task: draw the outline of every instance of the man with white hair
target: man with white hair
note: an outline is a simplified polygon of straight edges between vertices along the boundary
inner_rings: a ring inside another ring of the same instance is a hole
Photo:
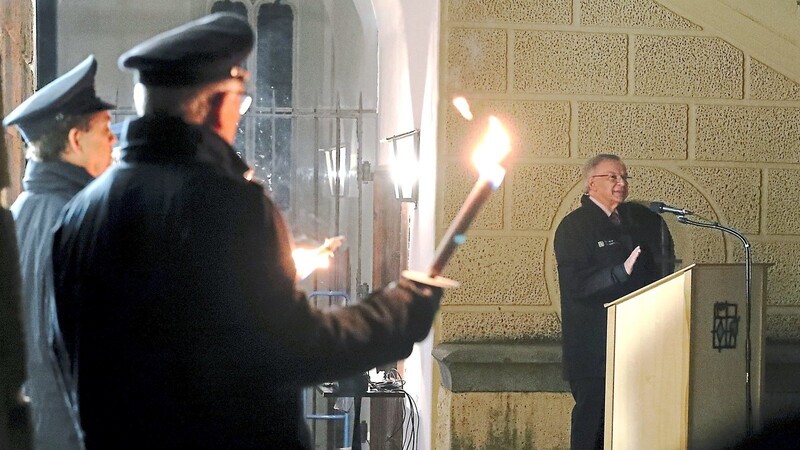
[[[563,347],[563,373],[576,403],[572,413],[571,446],[572,450],[603,449],[607,318],[604,304],[630,293],[672,272],[673,243],[665,222],[645,206],[632,202],[626,202],[630,177],[626,166],[617,155],[600,154],[587,161],[583,168],[585,192],[581,199],[581,206],[567,215],[558,226],[554,240],[561,295]]]

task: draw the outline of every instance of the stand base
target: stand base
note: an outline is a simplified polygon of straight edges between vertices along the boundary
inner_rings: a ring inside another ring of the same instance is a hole
[[[428,285],[445,289],[450,288],[456,288],[460,287],[460,282],[441,276],[431,277],[428,275],[421,272],[405,270],[400,274],[406,279]]]

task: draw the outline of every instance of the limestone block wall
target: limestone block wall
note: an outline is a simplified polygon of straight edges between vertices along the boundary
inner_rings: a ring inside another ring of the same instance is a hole
[[[767,339],[771,342],[800,341],[800,209],[796,205],[800,184],[800,79],[790,78],[761,61],[758,55],[728,43],[743,40],[704,29],[697,18],[680,16],[658,2],[646,0],[443,0],[441,5],[440,136],[437,237],[443,234],[478,175],[468,160],[489,114],[502,118],[515,136],[507,179],[475,220],[467,239],[444,274],[462,282],[462,288],[447,292],[435,338],[441,343],[519,343],[560,340],[560,306],[552,237],[561,218],[577,206],[581,191],[580,166],[596,153],[616,153],[627,162],[631,178],[630,199],[647,203],[656,200],[683,207],[744,232],[752,242],[754,262],[770,262]],[[519,403],[560,415],[560,427],[569,430],[569,408],[553,412],[553,403],[572,406],[568,394],[518,393],[513,402],[503,393],[453,393],[439,388],[438,448],[566,448],[567,440],[544,438],[548,424],[521,426]],[[681,263],[744,262],[739,242],[712,231],[684,226],[666,216]],[[449,103],[456,94],[468,98],[476,118],[468,123]],[[509,430],[497,430],[492,418],[506,414],[516,427],[504,446],[493,440]],[[485,420],[467,424],[464,405],[468,405]],[[532,438],[532,446],[512,446],[525,436]]]
[[[32,93],[35,86],[35,78],[33,70],[34,47],[33,30],[34,21],[33,10],[33,0],[3,0],[0,10],[0,116],[4,117]],[[21,175],[24,165],[24,154],[23,143],[16,130],[3,129],[3,137],[0,141],[0,172],[0,186],[11,185],[0,194],[0,203],[6,206],[21,192]]]
[[[481,393],[467,394],[445,392],[440,397],[437,404],[439,416],[446,415],[454,417],[452,422],[444,423],[437,433],[438,448],[453,449],[475,449],[479,448],[498,449],[563,448],[565,442],[569,442],[569,428],[563,427],[562,417],[570,413],[572,406],[571,400],[567,401],[563,395],[550,393],[531,394],[513,393]],[[486,432],[471,436],[461,432],[465,430],[485,430]],[[531,395],[536,396],[538,401],[533,403],[530,399]],[[475,404],[480,404],[481,408],[476,408]],[[487,417],[492,417],[492,421],[487,421]]]

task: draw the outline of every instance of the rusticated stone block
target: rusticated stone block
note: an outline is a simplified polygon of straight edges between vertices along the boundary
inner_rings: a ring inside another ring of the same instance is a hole
[[[768,190],[766,216],[766,225],[768,234],[793,235],[800,235],[800,209],[796,205],[798,192],[800,192],[800,170],[778,169],[768,169],[766,172],[767,176]]]
[[[509,312],[452,312],[445,308],[441,314],[440,341],[449,343],[492,342],[520,342],[553,341],[560,339],[561,335],[561,322],[555,313]],[[526,273],[521,273],[517,276],[531,276]]]
[[[691,176],[694,181],[713,196],[713,201],[720,206],[722,216],[727,225],[745,233],[758,233],[760,229],[761,170],[757,169],[716,167],[682,167],[681,169]]]
[[[466,170],[461,164],[452,163],[446,166],[443,181],[440,187],[443,193],[443,220],[442,227],[446,228],[455,217],[478,178],[477,169]],[[489,199],[483,206],[471,225],[470,229],[485,229],[498,230],[504,227],[504,202],[505,182],[498,190],[492,193]]]
[[[432,349],[432,356],[438,362],[441,385],[452,392],[569,392],[569,385],[562,378],[562,345],[556,342],[526,342],[522,343],[501,343],[439,344]]]
[[[484,237],[469,237],[454,256],[445,273],[449,277],[462,282],[461,288],[451,290],[443,300],[443,304],[494,305],[545,305],[549,304],[543,269],[545,238],[512,237]]]
[[[570,24],[572,19],[572,0],[450,0],[447,4],[448,16],[446,20],[464,22],[499,22],[533,24]]]
[[[441,388],[437,405],[438,415],[437,448],[458,449],[560,449],[569,447],[569,430],[570,412],[574,403],[570,395],[565,393],[478,393],[454,393]]]
[[[529,93],[593,94],[624,95],[627,89],[627,37],[623,34],[558,32],[554,31],[516,31],[515,36],[513,61],[514,91]]]
[[[696,117],[697,128],[696,147],[696,160],[718,161],[787,162],[795,163],[800,162],[800,108],[709,105],[698,105]]]
[[[747,97],[762,100],[793,101],[800,100],[800,84],[775,71],[758,60],[751,58],[749,66],[750,72],[750,90]]]
[[[800,341],[800,315],[796,314],[782,314],[778,312],[769,312],[767,316],[766,331],[766,339],[776,341]]]
[[[723,40],[717,38],[690,36],[671,36],[637,35],[634,39],[635,54],[634,59],[634,95],[721,98],[743,98],[743,53]]]
[[[711,219],[716,219],[717,215],[707,198],[688,180],[670,171],[660,168],[644,166],[628,165],[629,174],[632,175],[629,196],[629,201],[638,201],[646,205],[654,201],[662,201],[671,205],[678,205]],[[725,253],[724,242],[718,232],[688,226],[677,223],[673,215],[663,214],[675,243],[675,252],[677,257],[683,261],[683,265],[694,263],[725,262]]]
[[[512,157],[569,157],[569,130],[570,110],[568,102],[495,101],[485,101],[477,100],[471,102],[471,109],[475,117],[472,121],[467,121],[453,108],[448,108],[446,117],[447,125],[447,151],[451,153],[462,153],[465,158],[473,152],[481,136],[486,131],[488,115],[494,115],[501,119],[512,135]]]
[[[506,74],[507,54],[507,35],[505,30],[485,29],[453,28],[447,34],[447,87],[450,92],[505,92],[507,88]]]
[[[625,103],[584,102],[578,104],[579,155],[588,159],[597,154],[610,152],[634,159],[686,159],[687,139],[688,106],[683,104],[647,104]]]
[[[581,24],[586,25],[598,25],[631,28],[687,29],[698,30],[700,27],[677,15],[651,0],[617,0],[613,1],[601,0],[581,0],[580,6],[581,16]]]
[[[690,181],[669,170],[657,167],[628,164],[628,171],[630,178],[628,201],[639,201],[646,205],[653,201],[661,201],[673,205],[680,205],[684,208],[694,211],[707,217],[715,218],[716,215],[707,199]]]
[[[800,242],[751,242],[751,254],[753,263],[774,263],[768,270],[767,282],[768,288],[767,305],[800,306],[800,260],[798,256],[800,252]],[[737,240],[733,253],[735,262],[744,262],[744,250]]]
[[[511,223],[512,229],[519,230],[548,230],[554,226],[553,222],[555,214],[565,195],[581,178],[581,168],[577,166],[547,165],[526,165],[518,164],[512,168],[511,200],[513,208]]]
[[[480,138],[480,133],[485,132],[486,125],[485,110],[484,102],[479,101],[470,101],[470,108],[475,118],[471,121],[464,118],[461,115],[452,105],[445,110],[445,120],[446,144],[445,149],[447,153],[460,155],[464,160],[469,159],[477,146]]]

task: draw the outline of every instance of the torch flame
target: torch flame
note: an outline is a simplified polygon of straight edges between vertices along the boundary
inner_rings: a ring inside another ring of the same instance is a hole
[[[333,256],[333,253],[342,243],[345,237],[341,236],[326,239],[322,246],[315,248],[297,248],[292,251],[292,257],[294,261],[298,280],[304,279],[316,270],[330,267],[330,260]]]
[[[500,120],[493,116],[489,116],[489,128],[475,152],[473,153],[472,160],[478,170],[481,177],[489,180],[496,189],[501,184],[505,175],[505,170],[499,163],[507,156],[511,149],[511,144],[508,132],[505,128]]]
[[[467,120],[473,120],[473,115],[470,109],[470,107],[467,101],[464,97],[459,96],[454,98],[452,102],[461,115]]]

